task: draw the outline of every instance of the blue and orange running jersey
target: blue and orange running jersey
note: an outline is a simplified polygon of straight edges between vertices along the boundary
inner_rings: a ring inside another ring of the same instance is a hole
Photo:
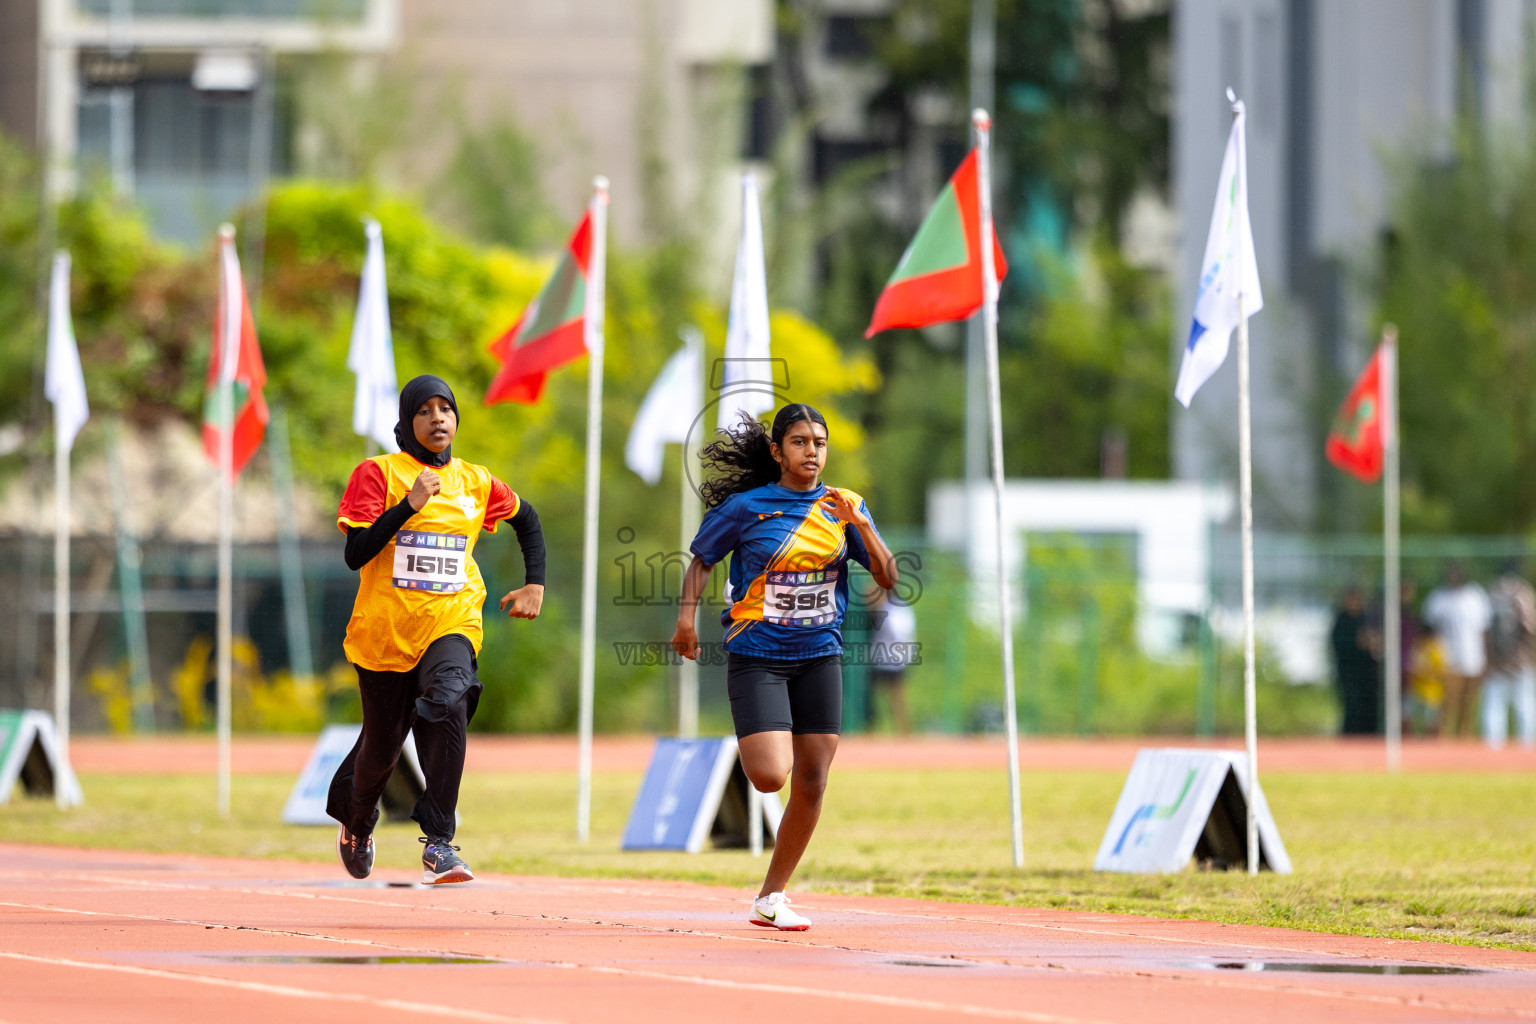
[[[849,598],[848,563],[850,558],[869,569],[870,556],[857,528],[836,518],[819,503],[827,496],[823,484],[810,491],[795,491],[773,483],[733,495],[707,513],[691,546],[692,553],[711,566],[731,555],[728,579],[732,602],[721,615],[726,649],[734,653],[779,660],[796,660],[842,653],[841,627]],[[868,517],[867,507],[860,496],[844,488],[843,493]]]

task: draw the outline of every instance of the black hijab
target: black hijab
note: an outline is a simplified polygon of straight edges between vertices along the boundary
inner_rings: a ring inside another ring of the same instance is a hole
[[[416,411],[432,397],[445,398],[458,418],[459,413],[453,393],[445,381],[433,375],[421,375],[410,380],[401,390],[399,404],[399,420],[394,430],[396,439],[401,449],[425,465],[437,468],[447,465],[451,458],[451,445],[440,452],[434,453],[419,442],[414,433],[413,422]]]

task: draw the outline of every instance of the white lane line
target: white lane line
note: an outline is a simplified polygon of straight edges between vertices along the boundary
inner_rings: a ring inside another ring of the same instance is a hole
[[[225,978],[217,976],[119,964],[83,961],[60,957],[48,957],[0,950],[0,957],[33,963],[127,974],[143,977],[194,983],[270,995],[311,1000],[355,1004],[416,1014],[486,1022],[490,1024],[566,1024],[545,1018],[500,1015],[469,1009],[388,998],[376,998],[358,994],[329,992],[282,985]]]
[[[1219,940],[1071,925],[911,910],[885,910],[869,908],[823,906],[823,913],[848,914],[902,920],[949,922],[1109,938],[1157,944],[1172,943],[1238,950],[1270,950],[1277,953],[1352,959],[1368,959],[1442,965],[1446,960],[1411,955],[1377,956],[1363,954],[1297,949],[1295,945],[1260,943],[1237,940]],[[630,886],[597,884],[590,887],[568,884],[521,882],[526,888],[583,893],[598,890],[612,894],[653,898],[673,897],[682,900],[682,896],[664,889],[648,889]],[[1426,940],[1398,939],[1382,936],[1337,935],[1330,933],[1306,933],[1320,937],[1370,941],[1394,942],[1412,947],[1427,946]],[[723,897],[701,894],[699,899],[714,902],[737,902]],[[1149,919],[1154,923],[1176,925],[1187,918]],[[1533,968],[1500,966],[1480,968],[1490,970],[1529,970]],[[1271,927],[1259,925],[1230,925],[1235,928],[1250,929]],[[840,899],[857,898],[834,893],[826,893]],[[1509,952],[1490,948],[1493,953]],[[1044,908],[1019,907],[1023,910]]]
[[[1418,996],[1369,993],[1356,990],[1333,990],[1281,984],[1260,985],[1234,980],[1201,977],[1185,971],[1163,974],[1142,967],[1121,971],[1071,966],[1043,959],[1038,963],[1000,964],[1028,969],[1051,968],[1082,976],[1116,980],[1142,978],[1250,994],[1279,993],[1405,1008],[1536,1019],[1536,1012],[1514,1007],[1484,1007],[1423,998]],[[289,889],[231,887],[130,879],[105,880],[79,876],[79,880],[110,884],[115,881],[138,887],[177,891],[222,892],[321,900],[400,909],[425,909],[527,920],[625,928],[662,934],[677,934],[749,942],[773,940],[769,937],[743,936],[602,920],[515,913],[433,904],[411,904]],[[783,986],[760,986],[747,982],[562,961],[522,961],[531,964],[655,978],[713,987],[760,988],[764,991],[871,1002],[902,998]],[[941,1008],[983,1016],[1010,1015],[1016,1012],[976,1006],[970,1009],[918,1000],[904,1000],[900,1004],[916,1009]],[[838,949],[857,954],[882,955],[891,951],[826,944],[808,944],[820,949]],[[241,929],[344,942],[318,933],[288,932],[241,925]],[[1006,1016],[1002,1019],[1040,1020],[1040,1024],[1073,1022],[1080,1019],[1043,1016],[1018,1018]],[[956,920],[948,916],[889,914],[868,910],[872,915],[926,917],[936,920]],[[999,966],[996,961],[960,957],[976,964]],[[229,928],[234,926],[193,921],[184,923]],[[1224,948],[1241,948],[1236,943],[1228,943]],[[484,955],[476,952],[456,955]],[[167,920],[149,916],[147,920]]]
[[[746,935],[591,918],[522,913],[439,904],[402,903],[396,900],[371,899],[334,893],[271,887],[252,888],[139,879],[106,879],[77,874],[71,879],[101,885],[119,885],[177,891],[217,891],[417,910],[426,909],[446,912],[630,929],[658,934],[679,934],[737,942],[814,947],[877,955],[890,951],[808,939],[791,939],[770,935]],[[1448,963],[1447,958],[1432,959],[1417,953],[1414,940],[1393,940],[1408,948],[1391,957],[1301,949],[1291,946],[1159,936],[1090,928],[916,912],[848,908],[828,911],[883,918],[974,924],[1121,939],[1156,946],[1164,943],[1192,945],[1232,951],[1227,955],[1234,959],[1259,959],[1265,950],[1284,955],[1303,955],[1340,960],[1374,960],[1434,964]],[[666,893],[641,888],[597,884],[590,889],[576,885],[516,883],[526,889],[586,894],[594,889],[609,894],[661,896]],[[1530,968],[1500,965],[1481,969],[1528,972]],[[997,961],[980,957],[969,957],[970,962],[995,965]],[[1078,968],[1057,964],[1061,969],[1093,972],[1093,968]],[[1040,956],[1037,963],[1017,965],[1043,967],[1048,957]],[[704,896],[712,902],[720,898]]]
[[[507,962],[554,968],[588,970],[598,973],[709,987],[750,990],[807,997],[815,996],[858,1003],[1029,1022],[1033,1024],[1107,1024],[1091,1019],[910,998],[827,990],[808,987],[738,981],[682,974],[570,962],[521,959]],[[234,929],[234,926],[192,920],[1,901],[0,906],[88,916],[111,917],[177,924]],[[240,925],[240,930],[333,942],[387,948],[400,951],[425,952],[416,948],[362,940],[354,940],[314,933]],[[162,971],[174,977],[201,980],[207,976]],[[488,954],[449,951],[447,955],[484,956]],[[20,955],[0,952],[0,956]]]
[[[185,925],[218,930],[242,931],[340,944],[449,957],[470,957],[494,959],[510,964],[530,963],[542,965],[542,962],[512,960],[502,957],[487,957],[479,953],[455,950],[425,950],[415,946],[407,946],[374,940],[327,935],[323,933],[256,926],[226,924],[220,922],[131,913],[123,911],[98,911],[47,905],[0,901],[0,907],[9,907],[47,912]]]
[[[1035,921],[1014,921],[975,917],[953,913],[926,913],[919,910],[879,910],[862,907],[827,908],[827,913],[856,913],[863,917],[894,918],[898,920],[935,921],[1057,933],[1061,935],[1082,935],[1097,938],[1115,938],[1132,943],[1173,944],[1235,950],[1271,950],[1278,953],[1330,956],[1352,960],[1385,960],[1380,956],[1328,952],[1324,950],[1299,950],[1294,946],[1244,941],[1224,941],[1173,935],[1152,935],[1068,924],[1046,924]],[[132,878],[99,878],[88,875],[70,875],[75,880],[98,884],[122,883],[158,889],[220,890],[255,895],[271,895],[395,907],[421,907],[421,904],[394,903],[316,892],[297,892],[291,889],[251,889],[247,887],[203,886],[193,883],[170,883]],[[547,883],[540,881],[516,881],[516,886],[526,889],[585,894],[592,892],[630,897],[667,898],[687,902],[690,898],[669,890],[598,882],[590,885]],[[787,943],[772,936],[725,935],[693,929],[676,929],[580,918],[558,918],[576,923],[626,927],[689,935],[703,935],[746,943]],[[1430,964],[1443,964],[1446,960],[1430,960],[1424,955],[1416,956],[1404,949],[1404,954],[1384,959]],[[463,913],[491,913],[487,910],[429,904],[434,909]],[[817,943],[812,939],[810,944],[855,952],[881,952],[853,946]],[[699,900],[715,903],[735,903],[725,897],[699,893]],[[541,920],[542,915],[513,915],[501,911],[496,917],[529,917],[533,920]],[[1529,970],[1525,967],[1498,966],[1487,970]],[[1382,940],[1417,945],[1419,940]],[[1337,936],[1341,938],[1373,938],[1373,936]],[[22,878],[22,872],[0,872]],[[1233,956],[1242,956],[1244,952],[1233,952]],[[1166,918],[1171,923],[1179,918]]]
[[[1007,1020],[1025,1021],[1034,1024],[1111,1024],[1096,1018],[1069,1017],[1039,1012],[875,994],[822,989],[800,986],[742,981],[600,965],[578,965],[583,969],[606,974],[686,983],[703,987],[820,998],[863,1004]]]

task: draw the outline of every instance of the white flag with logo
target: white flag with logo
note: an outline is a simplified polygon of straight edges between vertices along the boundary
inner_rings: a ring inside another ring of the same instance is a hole
[[[67,253],[58,252],[53,263],[50,283],[45,380],[45,395],[53,405],[56,443],[66,451],[71,450],[75,437],[88,418],[89,411],[81,363],[72,326],[69,289],[71,260]]]
[[[1216,200],[1205,249],[1192,322],[1175,391],[1176,398],[1187,408],[1195,393],[1222,364],[1228,351],[1231,333],[1239,321],[1239,295],[1244,316],[1250,316],[1263,308],[1247,199],[1244,105],[1228,92],[1233,102],[1234,117],[1221,169]]]
[[[354,409],[354,432],[372,440],[386,452],[399,451],[393,430],[398,419],[399,396],[392,343],[381,227],[376,220],[368,219],[365,226],[368,241],[350,345],[347,366],[357,376]]]
[[[759,197],[755,177],[748,173],[742,175],[742,223],[736,259],[728,323],[718,422],[721,428],[736,428],[741,411],[754,417],[775,407],[774,378],[770,347],[769,313]]]
[[[653,487],[662,477],[666,443],[685,443],[698,416],[703,390],[700,347],[691,339],[666,364],[646,395],[631,430],[625,449],[625,464]]]

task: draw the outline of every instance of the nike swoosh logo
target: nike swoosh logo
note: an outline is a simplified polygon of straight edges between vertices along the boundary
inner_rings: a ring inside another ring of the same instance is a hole
[[[759,915],[770,921],[776,920],[776,907],[773,914],[764,913],[760,908],[758,911]]]

